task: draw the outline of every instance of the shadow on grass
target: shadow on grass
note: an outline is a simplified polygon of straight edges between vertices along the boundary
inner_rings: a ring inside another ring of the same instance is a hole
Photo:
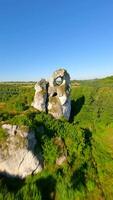
[[[54,179],[51,175],[46,178],[41,178],[38,180],[37,180],[36,184],[38,188],[39,192],[40,190],[41,195],[41,199],[44,200],[53,200],[55,199],[56,187],[56,182],[55,177]]]
[[[92,132],[87,128],[84,129],[83,127],[82,129],[84,132],[84,137],[85,147],[86,145],[90,146],[92,152]]]
[[[81,97],[75,101],[73,99],[71,102],[71,111],[70,122],[73,122],[74,118],[81,110],[85,102],[85,97],[83,96]]]
[[[25,186],[26,184],[26,188],[29,188],[28,193],[28,195],[33,192],[34,192],[32,187],[30,189],[29,187],[29,183],[27,186],[25,179],[21,179],[18,177],[11,177],[9,174],[5,173],[0,173],[0,187],[1,193],[5,194],[4,193],[4,192],[6,193],[10,192],[8,193],[14,194],[15,199],[17,196],[18,198],[22,197],[24,191],[26,192],[26,189],[23,190],[23,192],[22,193],[21,188]],[[56,182],[55,178],[54,178],[50,175],[47,177],[43,177],[38,179],[35,183],[38,190],[39,192],[40,190],[41,200],[53,200],[55,199],[56,189]],[[32,197],[31,195],[31,199],[33,199]],[[20,193],[17,192],[21,191],[20,192]],[[31,185],[32,186],[32,182]],[[27,200],[27,197],[26,198]]]
[[[88,172],[88,166],[89,162],[91,162],[91,166],[93,167],[92,158],[92,133],[88,128],[84,129],[82,127],[84,140],[83,155],[85,151],[88,152],[87,156],[89,157],[87,158],[86,156],[86,160],[88,161],[84,161],[84,163],[76,170],[75,171],[72,176],[71,181],[72,181],[72,185],[73,189],[78,189],[80,192],[80,189],[84,187],[85,190],[87,188],[86,183],[87,179],[86,181],[87,177],[86,179]],[[90,147],[90,152],[89,150]],[[88,151],[87,150],[88,148]]]
[[[76,189],[80,190],[82,186],[83,187],[86,187],[86,180],[85,173],[87,169],[87,163],[84,163],[81,167],[74,172],[72,178],[71,177],[72,185],[73,189],[75,190]]]
[[[0,176],[0,187],[2,187],[8,189],[6,190],[15,194],[17,193],[17,191],[21,189],[25,183],[25,180],[23,179],[18,178],[20,177],[14,176],[13,177],[9,174],[4,172],[3,174],[1,171]]]

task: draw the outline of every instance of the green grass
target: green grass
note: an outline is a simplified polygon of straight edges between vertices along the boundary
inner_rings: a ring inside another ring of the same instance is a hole
[[[0,125],[3,123],[8,123],[17,124],[24,127],[27,127],[35,131],[38,144],[38,150],[40,150],[44,159],[44,170],[40,173],[34,176],[30,176],[23,180],[16,178],[7,178],[1,175],[0,182],[0,200],[4,199],[11,200],[25,199],[52,200],[93,200],[112,200],[113,198],[113,77],[106,77],[108,78],[94,80],[82,81],[77,81],[81,84],[75,87],[73,81],[71,93],[72,107],[71,117],[69,123],[63,119],[61,120],[56,120],[50,115],[38,112],[35,109],[31,108],[31,104],[34,94],[34,83],[0,83],[0,90],[3,95],[0,98]],[[67,159],[61,166],[56,166],[56,159],[62,155],[66,155]],[[5,132],[0,127],[0,141],[5,140],[6,136]]]

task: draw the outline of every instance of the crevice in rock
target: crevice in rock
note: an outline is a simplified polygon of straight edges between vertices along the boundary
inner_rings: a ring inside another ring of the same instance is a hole
[[[32,171],[32,175],[34,175],[36,170],[39,168],[40,164],[40,161],[36,168]]]
[[[20,163],[19,162],[18,171],[21,166],[27,154],[28,153],[25,153]]]
[[[46,92],[47,96],[46,97],[45,108],[47,115],[48,113],[48,107],[49,97],[48,93],[49,83],[47,83],[46,86]]]

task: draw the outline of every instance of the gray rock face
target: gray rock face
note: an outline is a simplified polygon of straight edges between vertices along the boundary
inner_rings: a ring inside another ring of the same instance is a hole
[[[47,84],[48,84],[46,80],[44,79],[42,79],[42,80],[38,82],[35,86],[35,93],[34,100],[32,104],[33,107],[40,111],[42,111],[46,112],[46,108],[47,94]]]
[[[49,96],[48,105],[48,113],[52,114],[55,118],[59,118],[63,116],[68,120],[69,120],[71,108],[70,95],[70,77],[66,70],[65,69],[61,69],[56,71],[55,71],[51,77],[49,81],[48,96]]]
[[[69,119],[71,110],[70,91],[70,77],[66,70],[64,69],[60,69],[56,71],[55,71],[51,77],[50,78],[48,82],[45,79],[44,81],[45,85],[42,89],[42,85],[38,82],[35,87],[36,92],[35,93],[34,100],[32,104],[33,107],[40,111],[45,111],[48,113],[49,113],[58,119],[62,117],[63,115],[68,121]],[[38,90],[37,88],[38,85]]]
[[[42,169],[42,165],[38,156],[38,159],[37,157],[34,153],[35,146],[37,142],[35,136],[33,132],[29,132],[28,130],[21,129],[17,126],[15,125],[5,124],[1,127],[7,132],[7,136],[6,140],[2,143],[0,143],[0,172],[5,173],[12,176],[17,176],[23,178],[27,176],[28,175],[40,172]]]

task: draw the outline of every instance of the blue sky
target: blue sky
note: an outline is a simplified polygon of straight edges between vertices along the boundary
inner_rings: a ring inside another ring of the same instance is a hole
[[[21,81],[36,80],[50,76],[54,70],[62,67],[67,69],[73,79],[86,79],[113,75],[113,0],[0,0],[0,81],[20,80]]]

